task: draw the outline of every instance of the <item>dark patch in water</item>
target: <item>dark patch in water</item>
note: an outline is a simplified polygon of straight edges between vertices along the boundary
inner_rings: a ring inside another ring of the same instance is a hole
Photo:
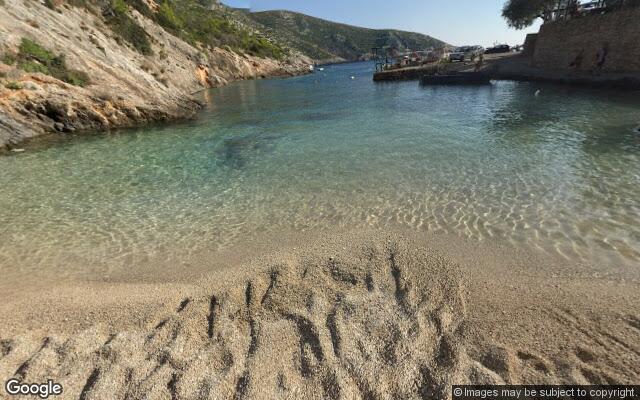
[[[346,114],[343,112],[333,111],[331,112],[315,112],[304,114],[302,117],[303,120],[308,121],[321,121],[334,120],[339,119]]]
[[[238,137],[224,139],[216,153],[222,165],[235,169],[241,169],[248,163],[250,159],[256,157],[258,154],[272,151],[275,142],[279,137],[274,135],[262,136]]]
[[[263,118],[249,118],[245,117],[237,121],[234,121],[233,124],[236,127],[252,127],[259,126],[265,123],[265,119]]]

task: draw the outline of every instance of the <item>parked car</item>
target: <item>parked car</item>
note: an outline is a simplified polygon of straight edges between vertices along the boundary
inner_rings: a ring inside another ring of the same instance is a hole
[[[473,60],[474,59],[481,54],[483,54],[485,50],[482,46],[477,45],[475,46],[467,46],[466,50],[465,51],[465,58]]]
[[[491,48],[489,48],[485,50],[485,54],[494,54],[505,53],[510,52],[511,49],[509,45],[504,44],[502,45],[498,45]]]
[[[449,59],[449,56],[450,52],[448,48],[444,47],[436,49],[427,51],[424,56],[423,58],[423,62],[429,63],[447,59]]]
[[[590,1],[590,2],[579,4],[579,11],[582,12],[588,12],[601,8],[600,5],[600,1]]]
[[[451,62],[458,61],[463,62],[465,59],[465,52],[458,49],[455,50],[457,51],[450,53],[449,58],[449,59]]]
[[[454,52],[449,55],[449,61],[458,61],[473,60],[484,51],[484,47],[475,45],[477,46],[463,46],[456,48]]]
[[[583,3],[578,5],[578,14],[583,15],[587,15],[598,14],[604,12],[606,3],[602,3],[601,1],[589,1],[591,2]]]

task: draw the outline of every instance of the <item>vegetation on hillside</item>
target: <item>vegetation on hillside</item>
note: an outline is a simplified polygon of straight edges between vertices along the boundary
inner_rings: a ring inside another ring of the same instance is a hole
[[[373,47],[393,47],[401,51],[406,50],[420,50],[445,45],[445,43],[429,36],[420,34],[395,30],[377,30],[357,27],[328,21],[298,13],[283,11],[266,11],[268,12],[245,13],[248,18],[263,26],[270,36],[278,39],[309,56],[317,60],[327,60],[340,58],[347,60],[356,60],[368,54]]]
[[[146,2],[142,0],[110,0],[111,4],[108,19],[116,33],[131,44],[143,54],[150,54],[151,48],[147,34],[132,18],[129,14],[129,6],[133,7],[142,14],[156,22],[169,32],[194,45],[215,46],[228,46],[235,51],[248,53],[255,56],[276,58],[280,59],[286,55],[286,50],[281,46],[239,25],[221,10],[211,8],[213,0],[158,0],[158,8],[150,9]]]
[[[3,60],[6,64],[15,65],[26,72],[46,74],[71,84],[78,86],[86,86],[89,82],[89,78],[87,74],[80,71],[68,69],[65,60],[64,55],[56,55],[39,44],[27,38],[23,38],[19,47],[18,54],[6,54]]]
[[[367,56],[373,47],[391,47],[400,51],[409,50],[419,50],[444,46],[444,42],[422,34],[393,30],[377,30],[357,27],[327,21],[302,14],[284,11],[273,11],[252,13],[224,6],[215,0],[108,0],[65,0],[68,4],[86,8],[102,15],[114,33],[117,40],[125,42],[144,55],[153,54],[152,38],[131,13],[134,9],[176,36],[197,47],[226,47],[238,53],[247,53],[255,56],[282,59],[294,49],[318,61],[343,60],[356,60]]]
[[[113,31],[120,38],[126,41],[142,54],[147,55],[153,54],[153,50],[147,32],[130,16],[127,3],[123,0],[111,0],[110,12],[105,13],[107,21]]]
[[[14,90],[20,90],[24,87],[18,82],[14,81],[10,81],[4,84],[4,85],[7,89]]]

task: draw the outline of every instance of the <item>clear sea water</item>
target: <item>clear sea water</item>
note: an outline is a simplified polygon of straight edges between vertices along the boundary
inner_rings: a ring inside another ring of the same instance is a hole
[[[288,79],[241,82],[202,94],[209,106],[193,121],[91,135],[62,137],[28,145],[26,152],[0,156],[0,266],[17,275],[50,268],[62,276],[84,270],[106,272],[118,265],[128,268],[160,254],[171,254],[178,260],[205,249],[220,249],[250,241],[256,236],[329,228],[402,227],[418,232],[447,233],[479,241],[500,241],[515,247],[525,247],[579,262],[640,264],[640,135],[632,131],[640,122],[640,94],[533,83],[497,82],[485,87],[421,87],[415,82],[373,84],[371,63],[331,66],[313,75]]]

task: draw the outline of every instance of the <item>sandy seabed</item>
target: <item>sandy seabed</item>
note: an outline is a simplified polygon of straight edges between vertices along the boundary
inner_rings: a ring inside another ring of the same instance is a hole
[[[24,288],[4,297],[0,310],[0,380],[16,377],[25,382],[45,382],[50,378],[64,386],[63,399],[449,399],[452,384],[638,384],[640,380],[640,293],[638,281],[625,277],[596,278],[581,267],[562,266],[524,254],[504,256],[512,251],[479,243],[463,249],[443,238],[430,240],[378,232],[360,232],[299,241],[307,245],[283,247],[239,264],[202,273],[199,278],[181,282],[61,282],[48,288]]]

